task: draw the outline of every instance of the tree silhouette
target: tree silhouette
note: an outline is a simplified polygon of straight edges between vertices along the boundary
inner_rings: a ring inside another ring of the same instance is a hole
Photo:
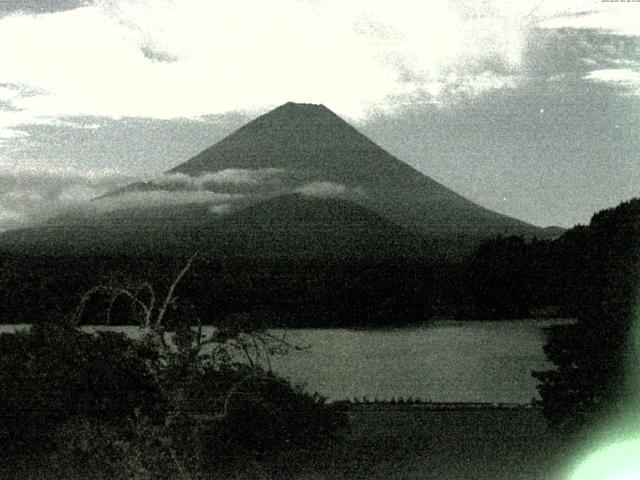
[[[577,307],[577,322],[573,325],[558,326],[549,329],[545,354],[557,366],[555,370],[532,373],[541,383],[538,387],[542,397],[541,404],[550,423],[563,430],[571,430],[596,421],[602,414],[616,412],[627,405],[633,392],[629,368],[640,361],[633,347],[632,330],[640,276],[640,199],[634,199],[613,209],[605,210],[594,215],[587,230],[580,235],[580,250],[573,249],[574,254],[582,265],[581,277],[574,284],[575,298],[579,300]]]

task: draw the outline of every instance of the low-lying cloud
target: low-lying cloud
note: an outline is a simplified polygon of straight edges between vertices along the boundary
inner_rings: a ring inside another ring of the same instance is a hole
[[[191,204],[206,205],[211,214],[222,215],[229,213],[242,200],[256,201],[276,195],[294,192],[317,198],[338,197],[346,193],[357,195],[359,190],[333,181],[314,181],[300,184],[295,174],[279,168],[251,169],[228,169],[192,176],[180,173],[166,174],[144,183],[137,182],[145,189],[127,191],[105,196],[109,192],[115,191],[135,182],[136,178],[109,170],[83,172],[72,169],[41,169],[35,165],[31,167],[14,168],[0,166],[0,231],[31,226],[59,215],[71,212],[87,215],[99,214],[125,209],[158,208]],[[233,186],[233,190],[228,190],[229,185]]]
[[[11,167],[0,165],[0,231],[28,226],[71,209],[79,208],[98,196],[134,180],[131,176],[108,170],[83,172],[71,169],[46,169],[35,167]]]
[[[215,186],[226,185],[249,186],[262,185],[276,181],[285,175],[285,170],[278,168],[265,168],[261,169],[225,169],[217,171],[209,172],[197,176],[193,176],[181,173],[172,173],[163,175],[156,178],[149,183],[161,187],[175,187],[186,190],[190,189],[195,190],[208,190]]]
[[[626,68],[612,68],[610,69],[601,69],[592,71],[584,77],[584,79],[601,83],[605,83],[626,89],[630,93],[640,94],[640,68],[636,69]]]
[[[295,192],[308,196],[320,198],[336,197],[339,196],[347,191],[347,187],[343,184],[329,181],[320,181],[308,183],[296,189]]]
[[[155,191],[137,192],[128,192],[112,197],[107,197],[93,202],[91,208],[100,213],[124,209],[141,208],[153,208],[182,205],[197,204],[205,204],[209,205],[224,204],[242,199],[245,195],[237,194],[219,193],[207,190],[189,191],[173,191],[153,190]]]

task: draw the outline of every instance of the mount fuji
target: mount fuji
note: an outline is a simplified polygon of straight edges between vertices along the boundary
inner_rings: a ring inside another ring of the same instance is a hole
[[[484,239],[500,234],[545,238],[549,231],[481,207],[404,163],[377,145],[323,105],[287,103],[253,120],[212,146],[157,178],[131,184],[95,199],[87,209],[67,213],[36,227],[7,232],[0,236],[0,245],[29,250],[110,252],[123,250],[128,252],[207,251],[225,255],[258,256],[312,256],[455,257],[469,251]]]

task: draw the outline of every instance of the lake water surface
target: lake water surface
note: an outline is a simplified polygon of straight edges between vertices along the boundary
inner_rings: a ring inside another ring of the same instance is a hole
[[[539,398],[531,371],[549,369],[554,367],[546,359],[542,349],[546,339],[542,328],[568,320],[520,320],[516,321],[487,321],[483,322],[439,321],[416,327],[378,330],[322,329],[287,330],[287,339],[292,343],[309,347],[272,360],[274,370],[296,382],[306,382],[308,391],[317,392],[331,400],[349,399],[366,397],[370,399],[415,398],[440,402],[485,402],[528,403],[534,398]],[[112,327],[134,336],[140,331],[134,327]],[[16,326],[0,325],[0,332],[15,330]]]

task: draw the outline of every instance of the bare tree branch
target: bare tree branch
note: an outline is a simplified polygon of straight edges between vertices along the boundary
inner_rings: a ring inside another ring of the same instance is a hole
[[[174,292],[177,286],[190,268],[197,254],[196,251],[189,259],[186,264],[183,268],[179,273],[171,285],[165,298],[162,306],[159,311],[158,315],[156,319],[156,325],[160,325],[162,322],[166,313],[167,309],[172,303],[174,300]]]
[[[79,325],[82,319],[82,315],[87,304],[93,295],[100,294],[104,294],[111,295],[112,301],[119,296],[123,295],[127,297],[135,304],[142,308],[145,314],[145,319],[150,313],[149,307],[130,291],[124,288],[100,285],[92,288],[84,294],[76,311],[73,317],[73,321],[76,326]]]
[[[147,282],[143,282],[136,290],[135,294],[137,295],[141,290],[146,289],[150,296],[149,300],[148,309],[145,313],[144,323],[140,326],[146,328],[150,327],[151,318],[155,304],[156,300],[155,291],[151,285]]]

